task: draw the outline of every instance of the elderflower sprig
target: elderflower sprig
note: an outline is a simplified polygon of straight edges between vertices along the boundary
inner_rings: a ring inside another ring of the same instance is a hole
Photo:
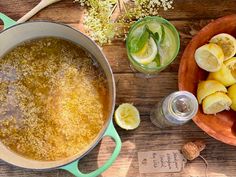
[[[135,20],[142,18],[149,15],[152,16],[157,15],[160,8],[166,11],[173,8],[173,0],[135,0],[126,2],[123,0],[74,0],[82,6],[87,7],[87,12],[84,19],[84,24],[86,32],[97,42],[102,45],[111,42],[114,38],[119,37],[124,37],[128,31],[128,30]],[[113,13],[118,6],[119,8],[119,14],[115,21],[111,19]]]

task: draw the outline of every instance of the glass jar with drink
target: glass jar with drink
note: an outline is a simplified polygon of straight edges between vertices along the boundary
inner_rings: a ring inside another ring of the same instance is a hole
[[[127,37],[126,44],[127,51],[129,60],[131,64],[131,67],[147,76],[155,76],[159,72],[166,68],[176,57],[178,53],[180,45],[179,35],[175,27],[171,23],[164,19],[160,17],[155,16],[153,17],[146,17],[136,22],[131,28]]]

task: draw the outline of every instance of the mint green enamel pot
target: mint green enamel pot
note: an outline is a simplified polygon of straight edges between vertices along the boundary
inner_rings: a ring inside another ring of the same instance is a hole
[[[109,108],[109,112],[106,123],[92,143],[87,147],[85,147],[85,150],[71,157],[66,158],[61,160],[53,161],[39,161],[26,158],[10,150],[6,147],[0,142],[0,159],[10,164],[20,167],[29,169],[40,170],[60,169],[67,170],[75,176],[80,177],[94,177],[99,175],[103,172],[110,167],[117,157],[121,149],[121,141],[119,136],[113,125],[112,119],[115,103],[115,86],[114,77],[110,66],[106,58],[103,53],[100,49],[89,37],[74,29],[66,25],[56,23],[40,21],[36,22],[30,22],[18,24],[13,20],[1,13],[0,14],[0,18],[4,24],[4,30],[0,34],[0,58],[8,51],[22,42],[32,39],[37,38],[48,36],[56,37],[65,39],[73,42],[79,45],[88,51],[101,66],[105,73],[108,81],[109,93],[109,102],[107,103]],[[110,137],[116,142],[116,146],[111,156],[107,162],[96,170],[90,173],[85,174],[81,172],[78,168],[78,164],[81,158],[90,152],[99,142],[105,135]]]

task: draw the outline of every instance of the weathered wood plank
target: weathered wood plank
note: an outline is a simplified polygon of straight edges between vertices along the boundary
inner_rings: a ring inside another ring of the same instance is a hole
[[[84,8],[80,7],[79,5],[74,3],[73,0],[64,0],[61,2],[59,2],[48,7],[43,10],[34,16],[34,20],[38,19],[41,20],[48,20],[55,21],[67,23],[72,22],[78,22],[82,21]],[[20,18],[29,11],[35,6],[39,3],[39,0],[26,0],[22,1],[16,0],[11,0],[9,1],[0,1],[0,12],[4,13],[10,17],[15,20],[17,20]]]
[[[220,17],[229,14],[235,13],[235,8],[236,0],[225,1],[219,0],[210,1],[202,0],[174,0],[174,9],[166,11],[160,9],[160,15],[168,19],[194,19],[215,18]],[[45,9],[36,15],[33,19],[48,20],[64,22],[64,23],[79,22],[82,20],[83,8],[82,8],[71,0],[63,0],[63,1],[56,3]],[[27,12],[35,6],[40,0],[26,0],[22,1],[16,0],[9,0],[5,1],[1,0],[0,3],[0,12],[6,13],[7,15],[16,20],[23,16]]]
[[[170,93],[177,90],[178,89],[177,84],[177,73],[171,72],[173,73],[167,72],[161,72],[158,77],[149,79],[145,79],[141,77],[137,77],[136,75],[131,73],[129,74],[115,74],[115,78],[117,87],[117,92],[116,103],[119,104],[126,102],[128,102],[132,103],[139,108],[140,111],[142,115],[145,114],[149,114],[150,110],[154,104],[156,104],[161,99]]]

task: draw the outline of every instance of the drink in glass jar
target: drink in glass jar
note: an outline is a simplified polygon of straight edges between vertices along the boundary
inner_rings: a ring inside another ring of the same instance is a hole
[[[131,28],[127,37],[126,44],[127,51],[129,60],[131,64],[132,68],[146,75],[154,75],[167,67],[176,57],[179,51],[180,43],[179,35],[175,27],[171,23],[164,19],[160,17],[154,16],[156,17],[146,17],[136,22]]]

